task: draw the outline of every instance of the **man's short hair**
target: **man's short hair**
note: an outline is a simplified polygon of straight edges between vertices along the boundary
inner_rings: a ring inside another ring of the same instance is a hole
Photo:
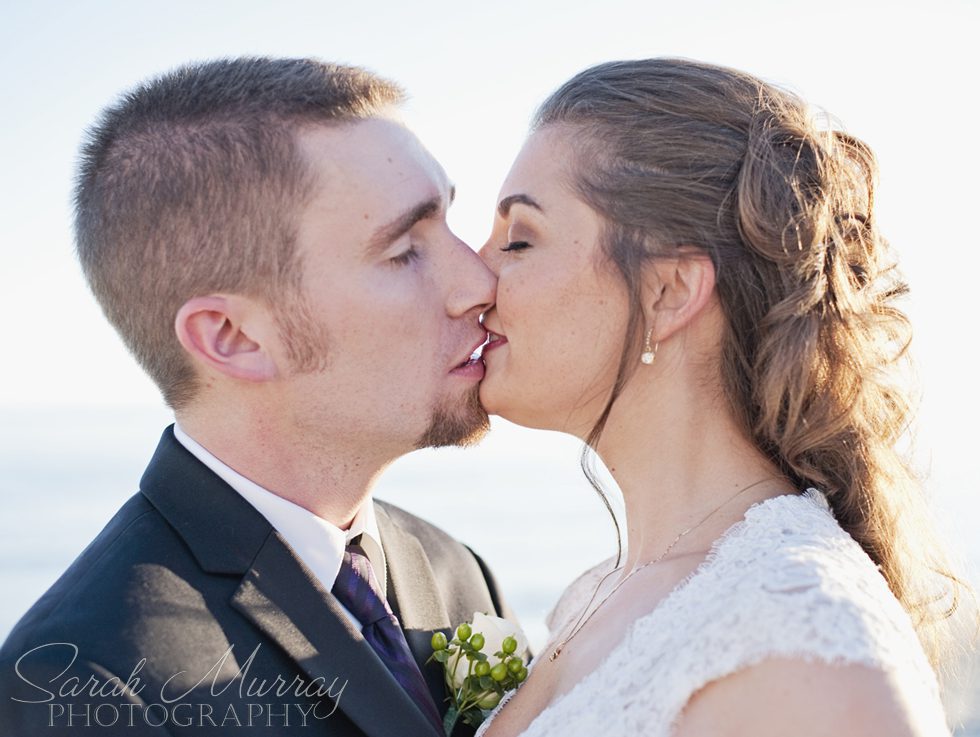
[[[175,409],[186,406],[198,390],[195,368],[177,339],[174,324],[178,310],[189,298],[220,292],[232,292],[263,299],[273,308],[294,366],[305,368],[322,359],[310,344],[312,322],[299,295],[303,268],[296,250],[298,215],[312,190],[313,178],[300,156],[296,136],[302,127],[347,122],[374,117],[405,99],[401,87],[359,68],[304,59],[236,58],[186,65],[136,87],[104,111],[82,148],[75,194],[76,251],[87,279],[106,316],[161,391],[166,402]]]

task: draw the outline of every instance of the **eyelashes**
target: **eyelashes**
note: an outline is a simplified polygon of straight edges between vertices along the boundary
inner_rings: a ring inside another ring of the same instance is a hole
[[[413,244],[408,250],[390,259],[390,263],[401,266],[410,264],[420,258],[420,254]]]
[[[511,242],[505,247],[501,248],[501,251],[507,252],[512,251],[521,251],[531,247],[529,243],[525,241],[514,241],[516,242]]]

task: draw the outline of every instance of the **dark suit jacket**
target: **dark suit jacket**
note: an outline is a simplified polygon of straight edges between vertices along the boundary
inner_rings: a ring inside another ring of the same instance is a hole
[[[434,737],[437,733],[344,615],[335,599],[315,578],[263,516],[177,442],[168,427],[142,479],[139,492],[124,505],[92,543],[14,628],[0,651],[0,735],[21,737],[90,730],[120,735],[232,733],[391,737]],[[420,667],[429,656],[431,634],[446,632],[479,610],[511,617],[486,566],[473,552],[430,524],[389,504],[377,502],[378,524],[388,564],[388,596]],[[423,670],[437,704],[446,709],[441,668],[435,662]]]

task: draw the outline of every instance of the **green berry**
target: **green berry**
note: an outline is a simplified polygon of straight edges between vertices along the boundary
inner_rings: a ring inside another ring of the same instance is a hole
[[[511,674],[516,674],[523,668],[523,664],[520,659],[515,658],[510,660],[507,664],[508,669]]]
[[[508,671],[507,665],[503,663],[498,663],[497,665],[493,666],[490,672],[490,676],[494,681],[501,682],[507,677]]]
[[[512,636],[508,636],[503,640],[502,645],[502,651],[507,654],[512,654],[516,651],[518,643],[516,639]]]
[[[490,675],[491,667],[487,661],[481,661],[476,663],[474,667],[474,674],[479,677]]]
[[[458,627],[456,632],[457,638],[463,641],[467,640],[471,637],[472,631],[471,626],[467,623],[463,623]]]
[[[438,651],[446,649],[448,645],[448,641],[446,635],[441,632],[437,632],[432,635],[431,642],[431,646],[434,651]]]
[[[477,633],[472,635],[470,642],[474,650],[478,651],[482,649],[485,643],[485,638],[481,633]]]
[[[527,668],[522,666],[520,670],[516,675],[516,677],[519,683],[524,681],[528,677],[528,672]]]

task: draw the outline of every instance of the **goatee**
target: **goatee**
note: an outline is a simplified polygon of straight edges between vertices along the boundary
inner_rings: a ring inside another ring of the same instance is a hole
[[[479,402],[479,385],[468,392],[460,403],[450,406],[441,405],[434,410],[429,426],[416,443],[416,449],[454,446],[459,447],[469,447],[475,445],[486,435],[490,428],[489,416]]]

